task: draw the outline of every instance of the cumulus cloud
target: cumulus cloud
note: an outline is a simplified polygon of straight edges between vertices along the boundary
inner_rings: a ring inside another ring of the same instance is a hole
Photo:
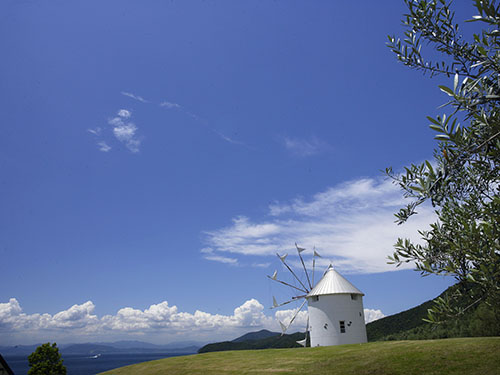
[[[167,301],[152,305],[148,308],[143,310],[127,307],[122,308],[114,315],[105,315],[99,318],[94,314],[95,306],[91,301],[74,305],[68,309],[52,315],[48,314],[25,314],[16,299],[12,298],[6,303],[0,303],[0,334],[5,338],[18,339],[23,338],[32,340],[47,338],[64,337],[68,340],[77,341],[79,337],[92,337],[104,339],[118,335],[124,337],[138,335],[161,335],[173,338],[177,335],[181,335],[195,339],[206,337],[212,338],[218,335],[235,335],[249,330],[266,328],[275,329],[277,324],[274,318],[264,315],[264,306],[254,299],[250,299],[234,309],[233,315],[211,314],[198,310],[193,313],[179,311],[176,305],[170,306]]]
[[[131,152],[135,153],[139,152],[141,142],[136,134],[137,130],[137,126],[129,120],[132,114],[129,110],[124,109],[120,109],[115,117],[108,120],[108,124],[112,126],[112,130],[115,137],[127,147]]]
[[[131,116],[131,112],[128,110],[124,109],[120,109],[117,114],[119,117],[126,118],[130,118]]]
[[[328,144],[313,136],[308,139],[302,139],[296,138],[284,137],[283,142],[286,149],[295,154],[302,157],[312,156],[318,154],[323,151],[327,150],[329,148]]]
[[[123,91],[120,93],[125,96],[129,97],[135,100],[139,101],[143,103],[147,103],[149,102],[142,97],[129,92],[125,92]]]
[[[80,304],[76,304],[67,309],[53,315],[45,313],[25,314],[19,303],[14,297],[6,303],[0,303],[0,335],[3,344],[17,344],[21,342],[32,343],[38,340],[52,340],[57,339],[63,342],[75,342],[89,340],[104,340],[137,337],[151,341],[168,342],[179,338],[203,341],[205,339],[212,341],[230,339],[253,330],[268,329],[274,331],[280,331],[278,320],[287,324],[298,309],[277,310],[273,316],[264,315],[264,306],[255,299],[251,299],[236,307],[231,315],[213,314],[197,310],[193,313],[179,311],[178,306],[172,306],[166,301],[154,304],[143,310],[130,307],[120,308],[115,315],[106,315],[99,317],[94,313],[95,305],[90,301]],[[297,316],[290,328],[290,332],[305,330],[307,319],[307,310],[305,307]],[[368,322],[385,316],[380,310],[365,309],[365,320]]]
[[[385,315],[381,310],[377,309],[364,309],[364,311],[365,323],[369,323],[371,322],[382,318],[386,316]]]
[[[275,202],[269,206],[269,215],[265,218],[253,221],[245,216],[239,216],[233,219],[231,225],[204,233],[206,245],[212,249],[212,255],[230,255],[234,258],[245,256],[271,256],[278,252],[290,252],[292,262],[296,261],[294,243],[297,242],[310,250],[315,246],[323,257],[317,265],[326,267],[331,261],[341,272],[356,273],[376,273],[396,270],[395,266],[387,264],[387,256],[393,253],[393,245],[398,237],[406,237],[418,241],[417,229],[424,228],[435,219],[433,210],[429,207],[424,207],[406,224],[398,226],[394,223],[394,213],[405,203],[398,188],[389,181],[370,178],[365,178],[347,182],[327,189],[307,199],[297,198],[289,202]],[[404,264],[398,269],[413,268],[413,264]]]

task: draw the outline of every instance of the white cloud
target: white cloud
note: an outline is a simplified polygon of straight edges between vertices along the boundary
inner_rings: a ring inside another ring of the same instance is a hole
[[[123,95],[131,98],[144,103],[148,103],[149,102],[142,97],[137,95],[132,94],[134,93],[124,92],[122,90],[121,94]]]
[[[166,101],[165,101],[161,103],[160,102],[160,106],[165,107],[169,109],[179,109],[182,107],[179,104]]]
[[[99,127],[94,128],[96,129],[87,129],[87,131],[97,136],[99,136],[101,132],[102,129]]]
[[[317,265],[326,267],[331,261],[341,272],[358,273],[376,273],[396,270],[395,266],[387,264],[387,256],[392,254],[394,244],[398,237],[407,237],[418,241],[419,237],[417,231],[435,220],[433,210],[429,207],[421,207],[418,215],[414,216],[408,223],[398,226],[394,223],[394,214],[404,203],[400,190],[389,181],[366,178],[344,183],[330,188],[308,199],[298,198],[290,202],[281,203],[276,202],[269,207],[269,218],[253,221],[243,215],[234,218],[232,224],[223,228],[205,232],[205,240],[214,255],[235,254],[246,256],[270,256],[278,252],[290,252],[292,264],[296,253],[293,243],[297,242],[310,250],[315,246],[323,257]],[[404,264],[398,269],[413,268],[413,264]],[[311,254],[311,250],[303,254]]]
[[[116,124],[115,122],[114,126],[113,131],[117,139],[123,142],[127,142],[128,141],[134,137],[137,130],[137,127],[132,123],[128,123]]]
[[[154,304],[143,310],[127,307],[119,309],[115,315],[106,315],[99,317],[94,314],[95,306],[91,301],[75,305],[53,315],[45,313],[25,314],[16,299],[12,298],[6,303],[0,303],[0,333],[3,345],[15,345],[21,342],[31,343],[56,339],[60,342],[83,342],[91,340],[108,340],[138,338],[161,343],[178,340],[181,336],[183,340],[214,341],[231,339],[248,332],[263,329],[280,332],[278,320],[288,324],[297,309],[279,310],[272,316],[265,315],[263,305],[255,299],[248,300],[241,305],[235,308],[232,315],[213,314],[197,310],[193,313],[179,311],[177,305],[170,306],[167,301]],[[305,331],[307,319],[307,310],[305,306],[291,326],[289,332]],[[385,316],[380,310],[365,309],[365,320],[368,322]]]
[[[365,323],[369,323],[371,322],[382,318],[386,316],[385,315],[381,310],[377,309],[364,309],[364,311]]]
[[[285,148],[295,154],[299,156],[304,157],[315,155],[329,148],[328,144],[314,136],[313,136],[308,139],[302,139],[285,137],[283,140]]]
[[[242,145],[245,146],[245,144],[244,143],[233,139],[214,129],[211,130],[216,134],[222,139],[227,142],[230,143],[238,145]]]
[[[97,143],[100,151],[107,152],[111,150],[111,148],[105,141],[101,141]]]
[[[92,339],[105,339],[148,336],[153,342],[155,338],[160,340],[169,339],[174,340],[181,334],[183,339],[204,340],[212,340],[233,338],[250,330],[266,328],[277,330],[277,323],[274,318],[264,314],[264,306],[254,299],[250,299],[235,309],[232,315],[211,314],[198,310],[192,313],[178,311],[177,306],[170,306],[167,301],[152,305],[148,308],[143,310],[127,307],[122,308],[114,315],[106,315],[99,317],[94,314],[95,307],[91,300],[80,305],[76,304],[68,309],[52,315],[48,314],[24,314],[16,298],[12,298],[8,303],[0,303],[0,335],[3,339],[1,344],[7,344],[7,339],[13,344],[38,340],[57,339],[68,342],[75,342]]]
[[[129,150],[134,153],[139,152],[140,148],[141,141],[137,138],[136,134],[137,130],[137,126],[132,122],[128,121],[131,116],[131,112],[124,109],[120,109],[115,117],[108,120],[108,124],[112,125],[112,130],[114,135],[120,142],[124,143]]]
[[[201,253],[204,254],[203,257],[204,259],[232,265],[236,265],[238,264],[238,260],[236,258],[232,258],[214,254],[213,249],[208,247],[200,250]]]
[[[130,118],[131,116],[131,112],[125,109],[120,109],[117,114],[119,116],[123,118]]]
[[[265,262],[267,263],[252,263],[251,266],[257,268],[267,268],[271,266],[271,263],[269,262]]]
[[[184,107],[177,103],[166,101],[162,101],[159,105],[168,109],[176,109],[180,111],[186,115],[192,118],[201,124],[206,127],[223,140],[229,143],[237,145],[242,145],[248,147],[244,143],[236,140],[228,136],[209,126],[208,122],[194,113],[191,112],[185,109]]]
[[[305,331],[307,324],[307,316],[308,318],[307,306],[304,307],[297,315],[289,329],[287,331],[288,333],[297,331],[297,330],[301,331]],[[275,318],[280,321],[287,326],[289,325],[290,321],[297,311],[298,307],[294,309],[277,310],[275,314]]]

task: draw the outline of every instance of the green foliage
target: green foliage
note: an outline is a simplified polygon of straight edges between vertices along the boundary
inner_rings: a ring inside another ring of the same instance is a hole
[[[28,359],[30,368],[27,375],[65,375],[67,371],[60,354],[56,344],[46,343],[36,348],[36,349],[33,353],[28,356]]]
[[[402,22],[406,29],[403,40],[390,36],[388,46],[404,65],[431,75],[444,75],[452,79],[450,87],[438,86],[449,100],[442,106],[450,108],[449,113],[435,118],[428,117],[430,128],[436,132],[437,147],[434,152],[434,160],[406,167],[404,173],[396,174],[389,167],[386,172],[412,201],[396,214],[398,225],[406,222],[424,202],[430,201],[437,213],[438,221],[427,230],[419,231],[424,244],[416,244],[407,239],[398,238],[393,256],[388,260],[397,265],[407,262],[415,262],[417,270],[424,274],[446,274],[455,276],[463,288],[458,288],[455,296],[437,301],[428,318],[431,322],[439,322],[453,316],[462,315],[468,308],[484,301],[498,311],[500,288],[500,149],[500,14],[499,7],[494,0],[477,0],[473,2],[478,13],[470,21],[482,22],[483,29],[472,35],[469,42],[460,32],[459,24],[455,22],[451,3],[444,0],[404,0],[409,10]],[[470,304],[460,310],[451,309],[449,301],[466,295],[471,297]],[[440,53],[442,61],[427,61],[422,52],[422,46],[430,47]]]
[[[422,320],[427,314],[428,309],[432,308],[434,302],[428,301],[420,305],[405,311],[373,321],[367,324],[366,327],[368,341],[375,341],[392,339],[396,339],[396,337],[401,337],[398,339],[405,339],[401,336],[401,332],[405,332],[416,328],[428,324]],[[421,337],[425,339],[429,337]]]
[[[417,340],[479,336],[500,336],[500,311],[483,301],[468,308],[470,300],[469,292],[457,295],[457,291],[463,290],[464,286],[455,285],[450,287],[439,296],[435,301],[447,301],[447,307],[455,311],[461,311],[460,319],[449,319],[438,324],[429,324],[429,319],[425,319],[429,312],[435,315],[435,302],[428,301],[418,306],[400,313],[383,318],[367,324],[366,328],[369,341],[390,340]]]

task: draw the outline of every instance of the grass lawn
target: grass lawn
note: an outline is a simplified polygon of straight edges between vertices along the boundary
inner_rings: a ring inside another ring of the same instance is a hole
[[[216,352],[179,357],[173,357],[124,367],[102,373],[109,375],[130,375],[134,374],[149,375],[166,374],[170,375],[191,374],[215,375],[230,374],[303,374],[353,375],[374,374],[380,375],[389,374],[423,374],[500,375],[500,337],[466,338],[435,340],[407,341],[391,341],[327,347]]]

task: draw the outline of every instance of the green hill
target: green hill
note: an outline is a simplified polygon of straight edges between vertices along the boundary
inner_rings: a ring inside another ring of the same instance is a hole
[[[198,353],[203,353],[219,351],[238,350],[247,350],[279,348],[291,348],[302,347],[296,341],[304,339],[305,333],[298,332],[293,334],[287,334],[283,335],[265,330],[248,333],[236,339],[229,341],[208,344],[198,350]]]
[[[389,341],[327,347],[263,350],[228,351],[169,358],[129,366],[102,373],[109,375],[156,375],[165,374],[174,375],[197,374],[210,375],[251,374],[279,374],[356,375],[378,374],[383,375],[411,375],[415,374],[438,375],[464,374],[471,375],[491,375],[500,374],[500,337],[488,338],[465,338],[438,340],[400,341]]]
[[[427,310],[433,306],[433,301],[429,300],[420,305],[405,311],[379,319],[369,323],[366,326],[368,341],[375,341],[387,339],[395,335],[402,334],[403,332],[407,332],[415,328],[428,325],[429,324],[422,320],[427,317]]]
[[[257,340],[264,339],[275,336],[280,334],[278,332],[274,332],[265,329],[255,332],[251,332],[243,335],[231,341],[234,342],[241,342]]]
[[[455,307],[462,308],[465,312],[457,319],[452,319],[439,325],[426,323],[423,319],[427,317],[427,310],[434,306],[434,302],[432,300],[424,302],[420,305],[405,311],[377,320],[366,325],[368,341],[389,340],[406,340],[431,339],[461,337],[496,336],[500,336],[500,311],[498,307],[498,303],[493,307],[484,302],[471,306],[471,295],[474,293],[464,293],[463,296],[456,301]],[[445,298],[455,292],[459,285],[454,285],[445,290],[439,297]]]

